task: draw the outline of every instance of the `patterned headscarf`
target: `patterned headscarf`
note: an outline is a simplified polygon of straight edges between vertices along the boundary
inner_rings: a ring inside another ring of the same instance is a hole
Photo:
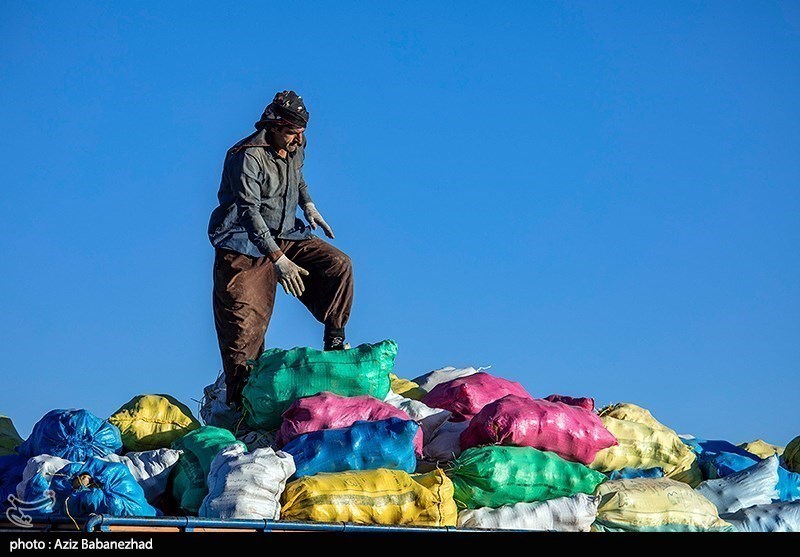
[[[309,114],[303,102],[302,97],[298,96],[294,91],[277,92],[272,102],[265,109],[260,119],[254,126],[259,130],[271,125],[285,126],[289,126],[297,128],[306,128],[309,118]]]

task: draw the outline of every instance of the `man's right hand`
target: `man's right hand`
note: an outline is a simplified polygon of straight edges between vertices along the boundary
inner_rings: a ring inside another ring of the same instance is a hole
[[[309,272],[295,264],[284,254],[279,259],[274,262],[274,267],[278,281],[283,287],[286,293],[299,298],[303,293],[305,288],[301,276],[302,275],[308,276]]]

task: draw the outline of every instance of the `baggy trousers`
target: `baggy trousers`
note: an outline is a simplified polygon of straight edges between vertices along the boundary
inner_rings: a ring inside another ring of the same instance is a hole
[[[266,257],[256,258],[225,249],[216,249],[213,273],[213,307],[215,324],[226,381],[227,403],[239,403],[242,389],[249,372],[247,361],[256,359],[265,348],[265,336],[273,311],[277,285],[277,279],[272,262]],[[353,277],[351,260],[345,253],[320,238],[315,236],[305,240],[276,240],[282,252],[292,261],[309,272],[309,276],[301,276],[305,289],[299,299],[319,322],[331,328],[344,328],[349,318],[353,299]]]

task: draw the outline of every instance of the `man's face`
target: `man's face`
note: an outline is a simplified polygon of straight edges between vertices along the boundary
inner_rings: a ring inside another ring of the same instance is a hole
[[[285,126],[275,129],[272,135],[272,143],[275,148],[279,150],[284,150],[290,153],[294,153],[303,142],[303,135],[306,128],[298,128]]]

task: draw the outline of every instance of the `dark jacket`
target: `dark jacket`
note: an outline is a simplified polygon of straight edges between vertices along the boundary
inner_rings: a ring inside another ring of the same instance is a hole
[[[314,235],[311,229],[295,216],[297,207],[312,201],[302,174],[305,144],[282,160],[266,140],[266,130],[260,130],[240,141],[228,150],[224,163],[221,182],[218,194],[219,205],[211,214],[208,229],[209,238],[213,246],[234,251],[254,257],[266,256],[279,249],[274,238],[293,239],[307,239]]]

